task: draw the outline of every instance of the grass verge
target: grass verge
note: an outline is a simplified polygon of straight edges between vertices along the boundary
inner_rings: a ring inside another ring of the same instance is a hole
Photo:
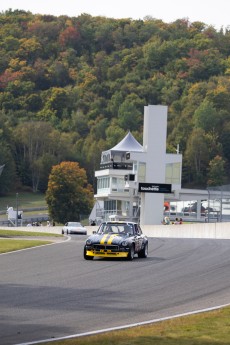
[[[51,341],[55,345],[127,345],[229,345],[230,341],[230,307],[224,308],[210,312],[183,317],[178,318],[165,321],[146,326],[140,326],[125,330],[96,335],[57,341]],[[50,345],[52,343],[46,342],[42,345]]]
[[[39,232],[22,231],[14,230],[0,230],[0,253],[5,253],[13,251],[17,251],[17,250],[29,248],[52,243],[52,241],[42,240],[42,237],[63,237],[63,235],[49,233]],[[31,237],[31,239],[32,240],[28,239],[23,240],[23,237]],[[35,239],[32,238],[35,237],[41,237],[41,240]],[[21,237],[18,240],[17,237]]]
[[[15,251],[22,249],[34,247],[52,243],[52,241],[36,240],[26,240],[8,239],[0,239],[0,253],[5,253]]]
[[[63,235],[51,233],[41,232],[26,231],[14,230],[0,230],[0,238],[2,237],[6,238],[13,237],[23,237],[21,236],[28,237],[48,237],[63,237]]]

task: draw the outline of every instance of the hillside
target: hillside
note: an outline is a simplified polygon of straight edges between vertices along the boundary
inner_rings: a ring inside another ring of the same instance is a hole
[[[95,187],[94,172],[99,166],[101,151],[116,145],[129,130],[141,144],[144,105],[153,104],[167,105],[169,110],[167,152],[174,152],[178,144],[183,155],[183,186],[204,187],[229,183],[230,161],[230,31],[218,31],[204,23],[180,19],[170,24],[149,17],[144,20],[114,19],[83,14],[77,17],[42,15],[34,15],[29,12],[10,10],[0,15],[0,166],[6,164],[0,179],[0,195],[12,190],[19,186],[27,187],[42,192],[46,191],[48,178],[52,166],[63,161],[76,161],[86,170],[89,182]]]

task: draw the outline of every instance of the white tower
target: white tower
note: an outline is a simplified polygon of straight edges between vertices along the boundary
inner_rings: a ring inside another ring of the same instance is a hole
[[[146,168],[145,183],[165,183],[166,154],[167,123],[167,106],[157,105],[144,106],[144,121],[143,144],[143,149],[146,154]],[[158,193],[141,193],[141,210],[140,223],[146,225],[157,224],[161,224],[163,219],[164,201],[164,194]]]

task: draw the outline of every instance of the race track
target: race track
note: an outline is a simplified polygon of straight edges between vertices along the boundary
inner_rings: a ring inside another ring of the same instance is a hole
[[[149,256],[146,260],[136,258],[132,261],[105,259],[98,259],[91,261],[85,261],[82,254],[85,236],[75,236],[68,242],[8,254],[0,255],[0,334],[1,344],[6,345],[16,344],[66,336],[101,329],[131,324],[215,306],[230,303],[230,240],[193,239],[175,239],[149,238]]]

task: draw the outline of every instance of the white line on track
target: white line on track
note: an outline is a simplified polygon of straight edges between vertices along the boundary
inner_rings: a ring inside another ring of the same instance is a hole
[[[52,342],[62,340],[66,340],[68,339],[80,337],[94,335],[103,333],[113,331],[131,328],[139,326],[142,326],[167,320],[177,318],[205,312],[207,312],[223,308],[229,306],[230,306],[230,302],[229,304],[221,305],[204,309],[184,313],[166,317],[157,319],[150,320],[142,322],[126,325],[111,328],[103,329],[95,331],[88,332],[76,334],[71,335],[63,337],[48,339],[41,340],[39,341],[29,342],[17,344],[15,345],[31,345],[40,344],[48,342]]]

